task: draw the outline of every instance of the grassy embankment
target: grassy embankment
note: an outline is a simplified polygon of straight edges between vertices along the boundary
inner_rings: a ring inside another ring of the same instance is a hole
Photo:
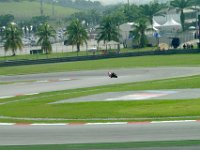
[[[200,64],[200,55],[198,54],[186,54],[182,55],[174,55],[156,56],[152,56],[132,57],[117,58],[111,59],[104,59],[100,60],[84,61],[77,62],[61,63],[50,64],[34,65],[21,66],[7,67],[1,67],[0,71],[0,75],[23,74],[39,73],[60,72],[64,71],[85,70],[91,70],[102,69],[123,68],[146,67],[150,67],[171,66],[199,66]]]
[[[190,88],[200,88],[200,76],[192,76],[183,78],[163,80],[115,85],[70,90],[44,93],[32,96],[22,96],[6,99],[0,99],[0,102],[6,102],[6,104],[0,106],[0,114],[3,116],[19,117],[42,118],[65,118],[70,120],[52,121],[55,122],[70,122],[74,121],[69,119],[78,119],[76,121],[84,121],[80,119],[85,119],[85,121],[101,121],[110,118],[116,118],[120,121],[127,117],[127,120],[141,120],[141,118],[148,118],[144,120],[160,120],[173,119],[171,117],[175,117],[174,119],[186,119],[200,119],[200,99],[182,100],[173,100],[165,101],[161,100],[143,101],[128,101],[106,102],[91,102],[71,104],[63,104],[49,105],[48,103],[60,100],[89,95],[107,92],[139,90],[173,89]],[[150,56],[126,58],[108,59],[102,60],[77,62],[53,64],[39,65],[27,66],[5,67],[1,67],[0,74],[4,75],[13,74],[26,74],[30,73],[53,72],[75,70],[80,70],[114,68],[152,67],[167,66],[199,66],[199,62],[200,56],[198,55],[181,55],[159,56]],[[39,122],[37,121],[8,119],[0,119],[1,122]],[[97,120],[91,120],[91,118],[95,119]],[[39,121],[40,122],[46,122],[44,121]]]
[[[40,3],[38,2],[29,2],[26,1],[22,2],[1,2],[0,5],[0,15],[7,14],[11,14],[15,16],[15,18],[20,20],[25,19],[29,19],[35,16],[40,16]],[[78,11],[78,10],[71,8],[69,8],[58,6],[55,5],[55,18],[63,18],[70,15],[71,14]],[[44,14],[48,16],[52,16],[52,5],[50,4],[46,4],[45,2],[44,7]]]

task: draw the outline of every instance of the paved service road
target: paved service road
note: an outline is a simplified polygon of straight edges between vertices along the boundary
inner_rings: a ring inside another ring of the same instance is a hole
[[[16,95],[45,92],[70,89],[89,87],[104,85],[120,83],[136,82],[141,81],[170,78],[186,76],[196,75],[200,74],[200,67],[163,67],[161,68],[147,68],[125,69],[113,70],[119,75],[119,79],[112,79],[108,78],[107,73],[110,70],[85,71],[69,72],[56,73],[40,74],[30,75],[8,76],[0,76],[0,82],[25,82],[25,83],[7,84],[0,84],[0,97]],[[34,81],[32,82],[26,82],[24,81]]]
[[[200,122],[186,122],[184,123],[164,123],[142,124],[134,124],[98,125],[77,125],[55,126],[0,126],[0,145],[13,145],[46,144],[57,144],[80,143],[93,143],[116,142],[125,142],[148,141],[155,141],[192,140],[200,140]]]

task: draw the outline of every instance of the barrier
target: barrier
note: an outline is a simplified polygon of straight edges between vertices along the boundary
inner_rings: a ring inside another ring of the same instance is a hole
[[[105,55],[99,55],[81,56],[65,57],[55,58],[37,59],[33,60],[23,59],[25,60],[1,61],[0,62],[0,67],[13,66],[25,65],[42,64],[51,63],[66,62],[79,61],[94,60],[111,58],[128,57],[144,56],[159,55],[165,55],[182,54],[191,54],[200,53],[200,49],[192,49],[188,50],[184,49],[182,50],[178,49],[180,50],[174,50],[158,51],[160,50],[152,51],[138,52],[120,53],[109,53]]]

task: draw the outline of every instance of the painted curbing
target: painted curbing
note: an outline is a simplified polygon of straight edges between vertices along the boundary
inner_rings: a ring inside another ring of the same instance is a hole
[[[21,96],[28,96],[40,94],[41,93],[29,93],[27,94],[20,94],[7,96],[1,96],[0,99],[4,99],[16,97]]]
[[[142,125],[153,124],[157,124],[174,123],[178,123],[195,122],[199,122],[200,124],[200,120],[177,120],[173,121],[158,121],[142,122],[109,122],[89,123],[76,122],[68,123],[0,123],[0,126],[81,126],[85,125],[83,126],[99,125]]]

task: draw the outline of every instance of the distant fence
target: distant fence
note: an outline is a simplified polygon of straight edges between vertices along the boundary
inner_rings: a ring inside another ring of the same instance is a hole
[[[99,55],[81,56],[66,57],[54,58],[40,59],[32,60],[25,59],[21,60],[18,60],[0,61],[0,67],[13,66],[26,65],[41,64],[54,63],[65,62],[80,61],[93,60],[111,58],[127,57],[140,56],[157,55],[164,55],[181,54],[191,54],[200,53],[200,49],[191,49],[187,50],[187,49],[182,50],[178,49],[179,50],[175,50],[157,51],[159,50],[152,51],[136,52],[118,53],[109,53],[105,55]]]

